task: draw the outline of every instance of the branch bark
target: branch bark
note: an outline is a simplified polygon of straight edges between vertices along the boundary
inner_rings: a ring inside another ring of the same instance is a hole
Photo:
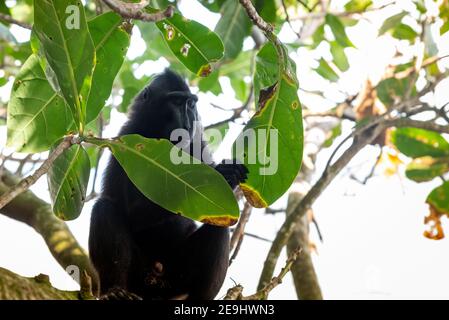
[[[149,13],[142,10],[148,5],[148,1],[143,0],[138,3],[126,3],[116,0],[102,0],[108,7],[122,16],[123,18],[140,20],[150,22],[157,22],[173,16],[174,12],[174,7],[170,5],[164,10],[159,12],[153,13]]]
[[[29,278],[20,276],[6,269],[0,268],[0,300],[80,300],[80,292],[76,291],[67,291],[59,290],[51,286],[48,276],[41,274],[35,277]]]
[[[379,134],[389,127],[412,127],[425,129],[442,133],[449,133],[449,126],[443,126],[431,122],[414,120],[406,118],[400,118],[398,119],[390,119],[379,122],[376,126],[357,135],[358,139],[354,139],[353,143],[340,157],[335,163],[327,167],[320,178],[294,209],[295,214],[289,215],[284,223],[279,230],[265,261],[259,282],[258,289],[263,288],[270,280],[277,262],[280,253],[292,234],[298,222],[321,194],[339,173],[352,159],[355,155],[367,145],[371,143]]]
[[[33,27],[29,24],[24,22],[19,21],[8,15],[3,13],[0,13],[0,20],[1,20],[8,23],[14,24],[26,29],[31,30],[32,28]]]
[[[49,204],[39,198],[32,191],[25,191],[0,210],[1,214],[26,224],[31,227],[42,236],[53,256],[57,261],[65,270],[70,266],[76,266],[80,272],[80,276],[85,270],[92,281],[92,289],[93,293],[97,293],[98,289],[98,276],[90,261],[86,252],[78,243],[65,223],[57,218],[53,213]],[[0,194],[6,192],[9,188],[17,183],[19,178],[3,168],[0,178]]]

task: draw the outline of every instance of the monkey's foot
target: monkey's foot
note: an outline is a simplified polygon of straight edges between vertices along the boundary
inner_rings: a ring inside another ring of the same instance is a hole
[[[116,301],[123,300],[143,300],[141,297],[133,293],[129,292],[124,289],[120,288],[113,288],[108,292],[100,297],[99,299],[102,300]]]

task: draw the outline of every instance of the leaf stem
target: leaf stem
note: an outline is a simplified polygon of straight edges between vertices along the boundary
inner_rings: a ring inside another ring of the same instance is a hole
[[[57,147],[51,152],[49,156],[35,172],[31,175],[23,179],[16,185],[10,189],[0,197],[0,210],[19,195],[30,188],[40,177],[48,172],[54,162],[65,150],[69,148],[74,144],[80,144],[82,140],[74,135],[70,135],[65,137]]]

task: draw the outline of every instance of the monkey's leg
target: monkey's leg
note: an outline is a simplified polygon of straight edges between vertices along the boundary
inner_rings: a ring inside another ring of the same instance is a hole
[[[185,287],[189,300],[210,300],[215,298],[219,291],[225,278],[228,266],[229,256],[229,232],[228,228],[209,225],[205,224],[195,231],[186,241],[180,251],[182,254],[178,265],[181,270],[178,271],[184,276],[181,280]]]
[[[117,204],[111,200],[104,198],[100,198],[94,206],[92,211],[89,241],[89,251],[91,259],[100,276],[100,281],[101,293],[104,299],[135,299],[132,296],[126,297],[126,292],[128,285],[128,275],[131,263],[133,252],[133,247],[132,238],[127,229],[125,223],[120,217],[120,212],[117,212]]]

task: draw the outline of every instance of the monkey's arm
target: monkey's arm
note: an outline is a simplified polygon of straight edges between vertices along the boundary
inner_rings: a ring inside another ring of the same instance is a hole
[[[244,182],[247,178],[248,170],[245,165],[237,163],[234,159],[231,163],[226,163],[229,161],[224,160],[219,164],[215,166],[215,170],[222,174],[233,190],[235,189],[239,183]]]
[[[185,242],[183,246],[180,250],[181,254],[178,258],[180,263],[174,264],[182,268],[177,270],[178,274],[181,275],[180,284],[180,288],[187,296],[187,300],[210,300],[215,298],[219,291],[225,278],[229,261],[229,232],[228,228],[204,224],[204,225],[195,231]]]

